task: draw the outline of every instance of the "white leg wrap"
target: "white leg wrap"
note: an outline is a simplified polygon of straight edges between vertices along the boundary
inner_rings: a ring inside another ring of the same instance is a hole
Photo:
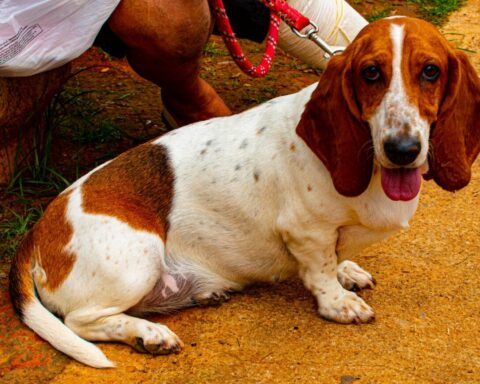
[[[347,3],[343,0],[289,0],[288,3],[319,26],[318,36],[332,46],[347,46],[368,22]],[[324,52],[309,39],[302,39],[296,36],[286,24],[282,22],[280,26],[279,47],[288,53],[315,67],[324,68],[328,61],[324,58]]]

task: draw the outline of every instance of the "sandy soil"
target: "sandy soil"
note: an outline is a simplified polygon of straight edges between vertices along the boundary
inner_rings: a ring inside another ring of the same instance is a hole
[[[20,324],[13,316],[6,292],[6,270],[0,270],[0,334],[5,336],[0,345],[0,382],[11,383],[201,383],[366,383],[480,383],[480,345],[478,338],[480,331],[478,295],[480,262],[480,160],[474,166],[471,184],[459,193],[451,194],[443,191],[433,183],[424,183],[420,206],[409,230],[369,249],[354,260],[375,276],[378,283],[375,290],[360,293],[376,311],[376,323],[365,325],[339,325],[317,318],[314,300],[297,279],[275,286],[254,287],[241,294],[235,295],[230,302],[219,307],[190,309],[171,316],[154,319],[165,323],[183,339],[185,347],[180,355],[154,357],[138,354],[125,345],[101,344],[102,350],[119,365],[117,369],[101,371],[85,367],[58,353]],[[468,54],[480,72],[480,0],[469,0],[461,10],[452,15],[442,29],[459,47],[475,52]],[[303,73],[295,80],[298,87],[315,77],[314,73]],[[146,111],[153,116],[158,111]]]

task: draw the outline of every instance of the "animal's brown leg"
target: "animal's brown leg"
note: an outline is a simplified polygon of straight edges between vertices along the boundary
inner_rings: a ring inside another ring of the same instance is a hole
[[[109,19],[109,26],[127,46],[127,57],[133,69],[143,77],[161,86],[162,98],[165,106],[180,125],[182,125],[216,116],[227,115],[231,112],[211,86],[199,77],[199,61],[204,47],[210,35],[212,24],[212,20],[207,0],[184,0],[180,1],[158,0],[123,0]]]

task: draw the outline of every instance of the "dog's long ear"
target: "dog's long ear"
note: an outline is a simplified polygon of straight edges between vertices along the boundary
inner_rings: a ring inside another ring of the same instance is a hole
[[[425,175],[426,179],[434,179],[436,183],[444,189],[450,191],[461,189],[469,183],[471,176],[471,166],[475,160],[480,150],[480,79],[464,53],[450,49],[448,83],[443,101],[440,108],[437,121],[432,128],[430,138],[429,172]]]
[[[330,62],[310,100],[307,104],[296,131],[299,135],[324,164],[330,172],[336,190],[342,195],[351,197],[360,195],[368,186],[372,175],[373,161],[373,155],[370,151],[371,147],[371,136],[369,126],[361,120],[359,107],[352,82],[352,68],[349,50],[344,53],[333,57]]]

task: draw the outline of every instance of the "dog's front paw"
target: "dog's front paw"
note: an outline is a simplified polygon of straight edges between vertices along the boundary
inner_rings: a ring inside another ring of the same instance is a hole
[[[359,297],[354,293],[343,289],[338,295],[330,294],[325,294],[319,302],[319,314],[326,319],[345,324],[352,323],[367,323],[372,321],[376,318],[371,307],[364,302],[364,300]]]
[[[176,334],[172,332],[169,328],[161,324],[157,324],[145,321],[138,324],[137,330],[139,334],[136,336],[132,345],[137,351],[144,353],[159,354],[161,355],[173,353],[179,353],[182,348],[183,344]]]
[[[345,260],[338,265],[337,270],[337,276],[338,280],[343,287],[348,290],[357,291],[366,288],[374,289],[373,288],[375,285],[375,281],[371,274],[366,271],[359,266],[354,262],[347,260]]]

